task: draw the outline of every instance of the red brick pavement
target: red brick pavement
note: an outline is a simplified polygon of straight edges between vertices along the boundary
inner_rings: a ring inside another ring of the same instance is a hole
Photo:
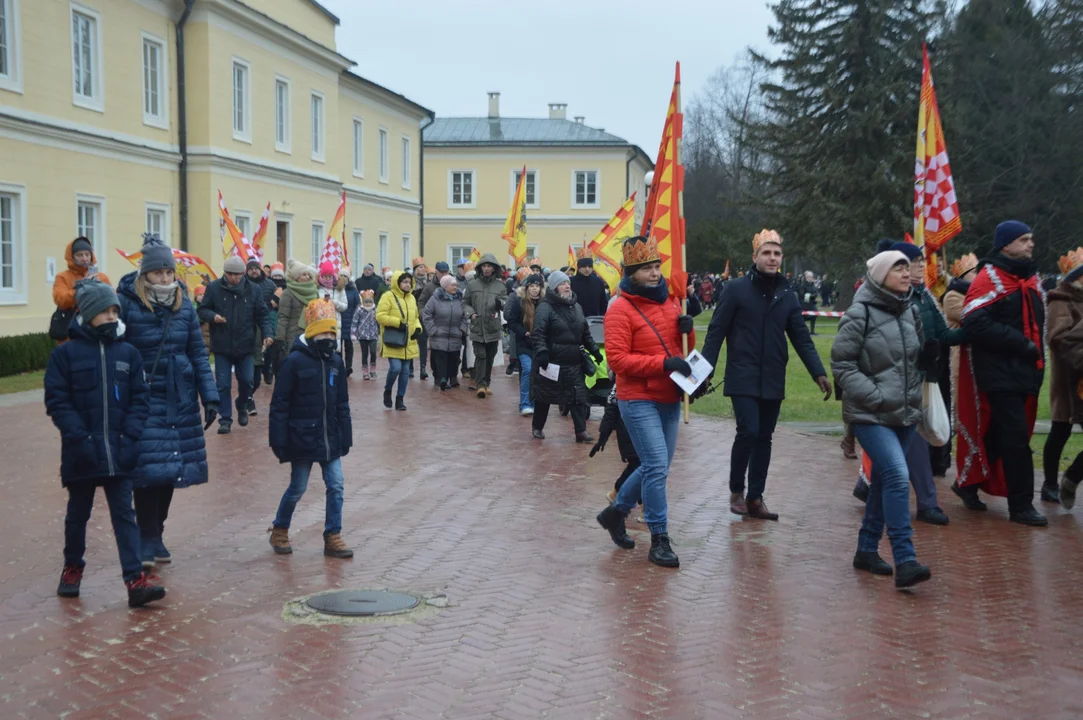
[[[647,532],[631,522],[639,548],[621,552],[593,522],[620,467],[615,445],[592,461],[573,441],[570,420],[552,416],[544,443],[531,440],[527,420],[516,416],[513,382],[501,377],[488,401],[411,382],[408,413],[382,411],[378,383],[352,382],[356,447],[346,460],[345,536],[358,552],[351,562],[321,556],[322,494],[318,478],[295,515],[293,556],[273,556],[265,535],[288,475],[266,449],[266,414],[227,437],[209,437],[213,481],[177,494],[165,536],[176,562],[160,571],[170,593],[157,609],[127,610],[103,498],[95,506],[81,600],[63,601],[54,595],[61,563],[64,494],[57,479],[58,438],[38,404],[0,409],[6,439],[0,490],[5,562],[0,563],[0,718],[472,718],[1078,718],[1083,716],[1083,657],[1075,638],[1083,596],[1079,516],[1055,511],[1045,531],[1009,525],[1002,501],[985,516],[967,514],[945,487],[940,494],[953,525],[915,528],[919,556],[933,567],[934,579],[910,594],[850,567],[861,510],[849,495],[856,467],[841,458],[834,440],[779,431],[768,497],[781,522],[743,520],[727,513],[725,472],[732,425],[698,418],[682,429],[670,487],[671,532],[683,566],[678,572],[653,567],[646,560]],[[446,592],[452,605],[401,624],[304,626],[283,622],[283,605],[292,598],[340,587]]]

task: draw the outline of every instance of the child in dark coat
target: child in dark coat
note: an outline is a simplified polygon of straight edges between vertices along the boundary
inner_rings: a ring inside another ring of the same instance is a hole
[[[124,326],[119,320],[119,300],[111,287],[93,278],[76,283],[75,296],[78,313],[69,331],[69,341],[57,347],[50,356],[44,380],[46,411],[61,434],[61,480],[69,495],[65,527],[64,567],[57,592],[60,597],[78,597],[85,563],[86,527],[90,517],[97,486],[103,487],[106,496],[131,608],[164,598],[166,589],[151,584],[142,569],[140,535],[133,506],[133,483],[130,475],[138,459],[137,444],[149,412],[149,389],[144,379],[140,351],[123,340]]]
[[[640,465],[640,460],[622,419],[616,397],[616,389],[614,385],[607,402],[599,428],[599,438],[589,453],[591,458],[598,452],[603,451],[609,438],[614,431],[617,433],[618,447],[622,461],[626,463],[626,467],[615,483],[614,489],[606,495],[612,503],[623,484]]]
[[[348,559],[354,555],[341,538],[343,496],[343,477],[341,458],[347,454],[352,444],[352,428],[344,363],[337,351],[337,309],[331,301],[317,299],[309,302],[304,311],[305,331],[294,343],[277,376],[270,407],[269,438],[271,449],[281,463],[291,462],[291,481],[282,498],[270,532],[270,542],[276,554],[292,554],[288,531],[295,507],[305,492],[313,463],[319,462],[327,491],[324,536],[324,555]]]

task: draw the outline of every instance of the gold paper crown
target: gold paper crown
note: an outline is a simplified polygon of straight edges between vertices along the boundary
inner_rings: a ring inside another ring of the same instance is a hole
[[[539,258],[535,257],[530,257],[525,260],[525,265],[528,269],[534,266],[542,267],[542,264]]]
[[[463,265],[463,270],[464,274],[469,272],[473,270],[477,265],[473,262],[468,262]]]
[[[361,290],[360,295],[362,301],[369,300],[374,300],[374,290],[369,289],[367,290]]]
[[[778,244],[781,248],[782,240],[778,233],[774,230],[765,228],[755,235],[753,239],[753,247],[754,253],[758,252],[761,246],[766,243],[773,243]]]
[[[519,269],[516,273],[516,279],[521,283],[525,281],[532,273],[529,267],[524,267]]]
[[[657,240],[652,237],[635,236],[625,240],[622,246],[623,265],[626,267],[646,264],[660,261]]]
[[[417,256],[412,259],[411,268],[415,268],[419,266],[424,266],[425,262],[423,257]]]
[[[1058,266],[1062,275],[1066,275],[1073,270],[1083,265],[1083,246],[1074,250],[1070,250],[1066,255],[1060,257],[1058,261]]]
[[[592,253],[589,247],[583,247],[576,251],[576,255],[578,259],[592,258]]]
[[[325,332],[337,332],[337,310],[331,301],[320,299],[315,299],[308,303],[304,311],[305,331],[306,339]]]
[[[967,272],[976,268],[979,262],[977,257],[974,253],[970,253],[959,258],[951,265],[950,270],[951,277],[959,278]]]

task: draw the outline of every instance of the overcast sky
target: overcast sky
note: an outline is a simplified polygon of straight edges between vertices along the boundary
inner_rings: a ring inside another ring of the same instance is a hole
[[[358,64],[354,71],[434,111],[438,117],[483,116],[487,113],[487,91],[500,91],[500,114],[506,117],[548,117],[548,102],[568,103],[568,119],[583,114],[589,126],[602,128],[640,146],[653,158],[657,151],[676,60],[681,62],[683,99],[687,102],[719,66],[731,64],[747,45],[767,49],[766,30],[772,18],[764,0],[544,0],[532,4],[502,0],[413,0],[409,2],[379,2],[372,0],[318,0],[342,20],[337,32],[338,51]]]

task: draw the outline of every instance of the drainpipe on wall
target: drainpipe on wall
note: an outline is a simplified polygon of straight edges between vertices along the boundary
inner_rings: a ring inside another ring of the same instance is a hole
[[[184,0],[184,10],[176,25],[178,116],[178,134],[180,158],[179,169],[179,210],[180,232],[180,250],[188,252],[188,214],[187,155],[186,96],[184,38],[184,28],[196,0]]]
[[[626,183],[625,198],[630,197],[630,167],[637,154],[636,150],[633,149],[630,156],[626,162]]]
[[[425,179],[424,158],[424,148],[423,131],[435,121],[435,113],[430,112],[427,118],[428,122],[420,126],[419,133],[420,146],[419,161],[420,172],[419,173],[419,194],[420,200],[419,225],[420,244],[419,255],[425,257],[424,202],[424,183]]]

